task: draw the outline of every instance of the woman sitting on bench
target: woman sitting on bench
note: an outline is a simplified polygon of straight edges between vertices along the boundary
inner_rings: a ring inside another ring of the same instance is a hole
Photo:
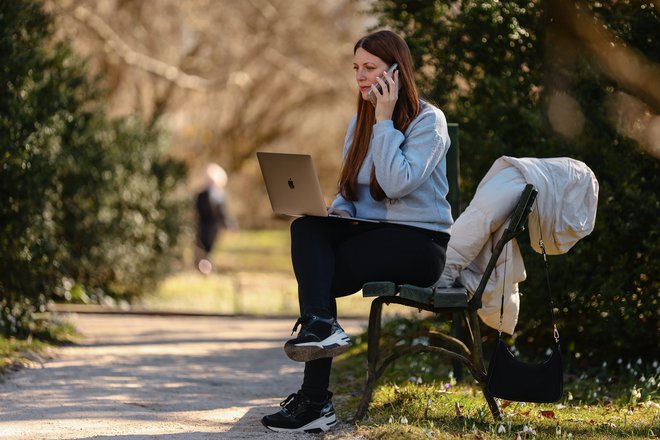
[[[297,337],[286,342],[285,351],[291,359],[306,363],[301,388],[281,403],[282,410],[261,420],[270,430],[315,432],[326,431],[337,422],[328,389],[332,358],[348,349],[351,342],[337,322],[336,298],[357,293],[365,282],[387,279],[430,286],[437,280],[442,270],[452,220],[450,206],[447,200],[446,154],[450,143],[444,114],[436,107],[420,99],[414,80],[412,58],[406,42],[391,31],[381,31],[362,37],[354,47],[354,64],[358,93],[357,114],[350,123],[346,134],[338,196],[329,209],[331,213],[374,220],[366,222],[329,217],[300,217],[291,224],[291,246],[293,266],[298,285],[301,318],[295,323],[294,332],[301,326]],[[390,75],[386,71],[395,64],[399,65]]]

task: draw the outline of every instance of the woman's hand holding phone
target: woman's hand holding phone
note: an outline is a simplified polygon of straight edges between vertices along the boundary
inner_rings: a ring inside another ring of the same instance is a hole
[[[375,114],[377,122],[385,120],[391,119],[398,97],[398,89],[399,73],[395,63],[382,76],[377,78],[377,82],[372,85],[369,93],[371,102],[375,105]],[[371,99],[372,96],[376,99]]]

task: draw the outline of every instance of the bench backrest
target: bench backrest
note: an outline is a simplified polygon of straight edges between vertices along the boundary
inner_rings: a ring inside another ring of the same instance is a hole
[[[506,244],[511,240],[519,235],[525,230],[525,226],[533,204],[536,198],[538,191],[532,184],[527,184],[524,189],[519,200],[510,217],[509,223],[502,236],[495,246],[479,285],[469,303],[470,307],[476,309],[481,308],[481,299],[486,286],[501,254]]]
[[[460,158],[459,154],[460,150],[459,124],[455,123],[448,123],[448,130],[451,143],[446,158],[447,170],[447,174],[449,190],[447,198],[451,206],[452,216],[455,220],[460,215],[461,211],[460,193],[459,189],[460,171]]]

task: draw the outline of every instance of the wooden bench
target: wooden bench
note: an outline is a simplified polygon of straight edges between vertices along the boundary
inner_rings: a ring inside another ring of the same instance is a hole
[[[476,311],[482,307],[481,298],[487,283],[506,244],[523,232],[538,191],[529,183],[522,193],[519,200],[510,217],[509,224],[501,238],[497,243],[475,294],[469,300],[466,289],[462,287],[443,288],[421,287],[406,284],[398,285],[388,281],[366,283],[362,289],[364,297],[374,297],[371,306],[368,325],[368,355],[367,376],[362,398],[355,415],[355,420],[360,420],[365,416],[377,381],[391,363],[402,356],[426,352],[443,354],[465,366],[481,388],[493,416],[496,420],[501,418],[498,403],[486,389],[486,370],[484,365],[479,318]],[[440,315],[453,314],[455,320],[460,316],[464,323],[465,330],[462,337],[433,330],[417,336],[428,336],[428,343],[418,343],[400,346],[395,343],[388,355],[382,360],[380,345],[382,311],[384,304],[398,304]]]

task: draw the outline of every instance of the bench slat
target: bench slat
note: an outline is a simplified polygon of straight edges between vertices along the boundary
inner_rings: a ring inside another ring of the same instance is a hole
[[[425,305],[431,305],[436,308],[465,308],[468,304],[468,298],[466,289],[462,287],[436,288],[435,290],[430,287],[422,287],[406,284],[399,286],[392,282],[382,281],[384,282],[373,282],[365,283],[362,290],[363,296],[364,297],[396,296],[398,293],[400,297]]]
[[[468,304],[468,297],[466,288],[462,287],[451,287],[447,288],[436,288],[433,297],[433,305],[437,308],[466,308]]]
[[[381,282],[368,282],[363,285],[362,290],[363,297],[395,296],[397,293],[397,287],[395,283],[387,281]]]
[[[403,284],[400,288],[400,296],[407,299],[426,305],[433,305],[433,289],[429,287],[425,288],[417,286],[407,284]]]

